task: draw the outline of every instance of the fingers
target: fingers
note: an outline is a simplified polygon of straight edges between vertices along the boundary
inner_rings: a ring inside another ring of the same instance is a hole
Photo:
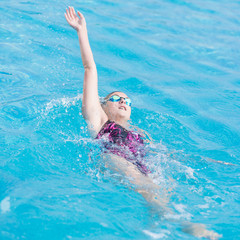
[[[85,19],[84,18],[83,14],[78,11],[77,12],[78,14],[81,19]]]
[[[69,24],[71,25],[70,22],[70,20],[67,14],[65,12],[64,14],[66,19]]]
[[[71,18],[74,18],[76,14],[74,16],[74,11],[73,7],[69,7],[69,10]]]
[[[73,7],[71,7],[72,12],[75,18],[76,14],[75,11]]]
[[[74,8],[69,6],[66,10],[66,14],[65,15],[67,16],[68,20],[74,19],[76,16],[76,14]]]
[[[72,26],[73,21],[76,21],[78,19],[78,15],[79,17],[82,21],[83,24],[85,24],[85,19],[83,15],[83,14],[78,11],[77,10],[77,15],[74,8],[69,6],[66,10],[66,13],[64,14],[66,19],[68,23]]]
[[[66,14],[65,15],[66,19],[70,20],[71,16],[70,17],[70,13],[68,9],[66,9]]]
[[[70,5],[66,10],[67,15],[69,18],[73,18],[77,16],[76,12],[75,11],[74,7],[70,7]],[[81,19],[85,19],[84,18],[83,14],[78,11],[77,12],[78,14]]]

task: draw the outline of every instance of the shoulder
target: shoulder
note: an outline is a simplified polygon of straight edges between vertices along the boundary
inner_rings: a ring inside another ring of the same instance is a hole
[[[102,125],[100,129],[97,129],[99,130],[95,132],[95,136],[96,134],[95,138],[100,138],[104,133],[108,132],[111,127],[111,126],[115,123],[109,120],[108,120],[106,121],[102,124]]]

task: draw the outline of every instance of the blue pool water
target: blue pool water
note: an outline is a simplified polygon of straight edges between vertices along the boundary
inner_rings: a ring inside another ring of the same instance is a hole
[[[239,166],[240,152],[240,6],[240,1],[228,0],[169,0],[129,1],[111,0],[62,1],[2,0],[0,11],[0,200],[0,239],[196,239],[182,231],[179,222],[186,221],[206,224],[208,228],[223,235],[222,239],[240,239],[240,196]],[[174,221],[159,217],[152,213],[144,199],[132,189],[126,179],[121,179],[103,168],[99,145],[89,137],[81,111],[83,71],[76,32],[69,27],[64,17],[64,11],[69,4],[83,12],[87,21],[89,37],[99,75],[99,95],[103,96],[116,89],[124,92],[133,99],[132,124],[148,132],[153,140],[149,147],[154,153],[150,153],[147,164],[152,171],[153,181],[169,191],[169,207]]]

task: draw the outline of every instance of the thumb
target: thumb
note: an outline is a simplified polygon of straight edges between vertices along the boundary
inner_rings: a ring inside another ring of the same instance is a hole
[[[77,12],[78,14],[81,19],[85,19],[84,18],[83,14],[78,11]]]

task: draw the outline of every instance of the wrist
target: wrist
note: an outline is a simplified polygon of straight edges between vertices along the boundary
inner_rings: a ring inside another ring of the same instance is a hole
[[[84,26],[80,26],[74,29],[76,30],[78,34],[84,32],[86,32],[87,28],[86,29],[86,25]]]

